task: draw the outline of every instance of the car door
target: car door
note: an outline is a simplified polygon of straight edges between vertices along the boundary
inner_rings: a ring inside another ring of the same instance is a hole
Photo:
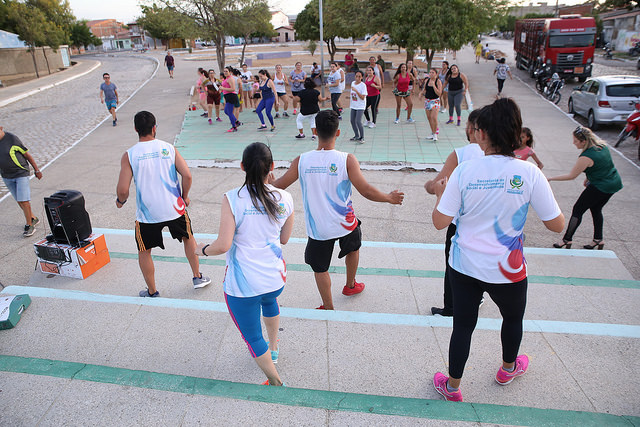
[[[601,86],[600,81],[594,80],[588,89],[584,94],[584,115],[586,118],[590,109],[595,111],[599,108],[598,103],[598,92]]]
[[[593,82],[592,80],[588,80],[588,81],[584,83],[576,90],[572,93],[572,97],[574,105],[574,109],[577,114],[584,116],[586,116],[585,107],[585,95],[588,91]]]

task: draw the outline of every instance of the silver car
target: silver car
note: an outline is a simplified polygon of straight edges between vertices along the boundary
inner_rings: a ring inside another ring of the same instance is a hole
[[[634,111],[634,104],[640,100],[640,77],[624,75],[618,76],[604,76],[591,78],[573,90],[568,102],[568,112],[577,114],[587,118],[589,128],[596,130],[600,124],[625,123],[628,115]]]

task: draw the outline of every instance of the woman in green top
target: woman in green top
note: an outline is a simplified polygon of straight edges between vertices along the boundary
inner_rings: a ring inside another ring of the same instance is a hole
[[[621,178],[612,161],[610,152],[605,142],[600,139],[588,128],[578,126],[573,132],[573,144],[582,151],[572,170],[567,174],[548,178],[549,181],[565,181],[574,179],[583,172],[587,175],[584,184],[585,188],[575,204],[562,243],[554,243],[554,247],[559,248],[566,247],[567,249],[571,248],[573,235],[580,224],[584,213],[590,209],[593,218],[594,228],[593,243],[582,246],[586,249],[603,249],[603,220],[602,209],[614,193],[623,188]]]

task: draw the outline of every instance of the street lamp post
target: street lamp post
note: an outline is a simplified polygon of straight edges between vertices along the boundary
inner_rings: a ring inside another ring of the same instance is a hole
[[[321,71],[321,93],[323,98],[324,96],[324,64],[323,41],[323,1],[319,0],[319,23],[320,45],[320,53],[321,65],[320,63]]]

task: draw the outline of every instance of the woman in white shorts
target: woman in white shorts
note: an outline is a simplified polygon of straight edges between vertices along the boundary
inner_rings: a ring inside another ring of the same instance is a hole
[[[424,82],[424,88],[421,94],[425,95],[425,111],[431,130],[431,136],[426,138],[437,142],[438,128],[437,116],[440,106],[440,96],[442,92],[442,84],[438,77],[438,73],[436,69],[432,68]]]
[[[280,118],[279,109],[279,104],[282,99],[284,106],[283,117],[289,117],[287,112],[288,106],[288,97],[286,93],[286,85],[289,85],[288,77],[282,72],[282,67],[279,63],[276,67],[276,71],[273,79],[276,89],[278,101],[274,104],[276,113],[275,118]]]

